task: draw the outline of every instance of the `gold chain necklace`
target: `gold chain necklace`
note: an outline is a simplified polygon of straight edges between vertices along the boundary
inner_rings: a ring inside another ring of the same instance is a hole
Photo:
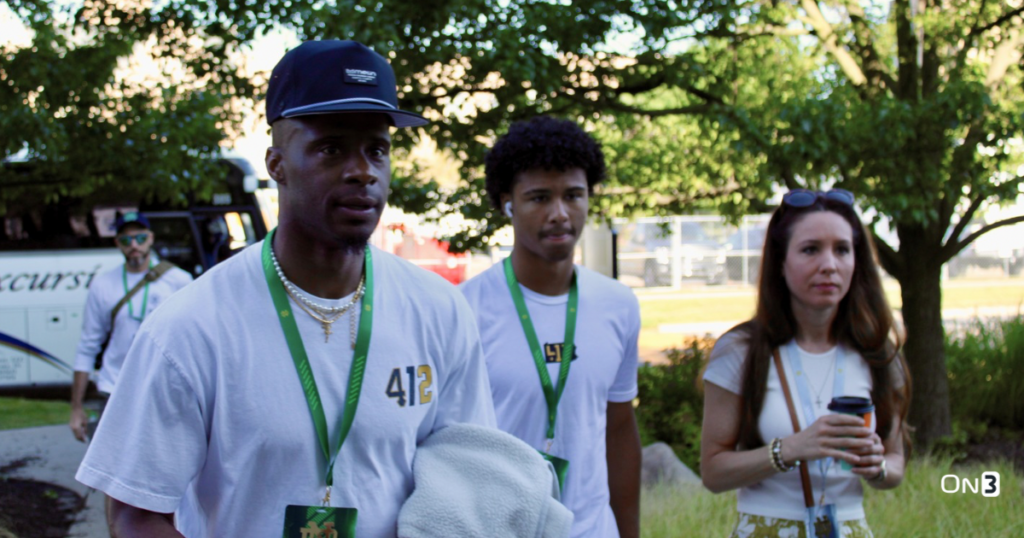
[[[292,291],[286,287],[285,289],[287,293],[301,309],[321,324],[325,334],[325,343],[329,342],[329,336],[333,333],[332,328],[332,324],[348,311],[352,309],[352,314],[350,317],[350,343],[353,350],[355,346],[356,336],[356,309],[353,309],[365,292],[365,274],[361,279],[358,287],[352,299],[345,305],[339,308],[336,312],[326,316],[322,316],[315,313],[296,297]]]

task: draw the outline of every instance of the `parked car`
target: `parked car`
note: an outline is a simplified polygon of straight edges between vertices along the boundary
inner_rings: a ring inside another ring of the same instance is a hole
[[[643,222],[627,224],[620,233],[619,257],[619,274],[642,277],[646,287],[672,285],[672,249],[671,224],[667,229],[656,223]],[[725,276],[725,248],[709,236],[699,222],[685,221],[680,224],[680,239],[679,254],[680,274],[683,279],[701,279],[710,284],[723,283]]]
[[[738,230],[727,238],[725,245],[727,250],[726,265],[727,278],[732,281],[743,281],[743,269],[745,263],[747,270],[747,283],[754,284],[758,282],[762,252],[767,230],[762,224]]]

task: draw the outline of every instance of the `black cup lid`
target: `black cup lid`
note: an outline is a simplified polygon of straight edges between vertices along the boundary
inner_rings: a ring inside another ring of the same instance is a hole
[[[834,397],[826,407],[831,411],[844,413],[861,414],[874,410],[874,407],[870,399],[862,397],[846,396]]]

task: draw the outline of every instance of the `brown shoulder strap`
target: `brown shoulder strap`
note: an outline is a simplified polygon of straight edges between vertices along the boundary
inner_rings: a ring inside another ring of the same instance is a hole
[[[795,433],[800,431],[799,422],[786,376],[780,356],[778,348],[774,348],[773,351],[774,362],[787,405],[793,427]],[[814,506],[813,497],[808,469],[805,462],[799,465],[803,494],[806,508]]]
[[[148,273],[132,288],[127,292],[125,296],[120,299],[111,312],[111,326],[110,333],[112,333],[117,313],[134,295],[148,283],[154,282],[159,279],[162,275],[175,266],[167,260],[161,260],[157,265],[150,269]]]

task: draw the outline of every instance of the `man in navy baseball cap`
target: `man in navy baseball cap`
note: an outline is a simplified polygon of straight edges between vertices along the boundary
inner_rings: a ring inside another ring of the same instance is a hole
[[[282,250],[281,258],[290,258],[291,245],[297,245],[296,231],[307,238],[325,242],[360,257],[368,239],[376,227],[385,206],[390,182],[390,128],[422,126],[428,123],[423,117],[398,108],[395,74],[384,56],[355,41],[324,40],[305,42],[287,53],[273,69],[267,96],[267,119],[272,131],[272,146],[267,150],[266,163],[269,174],[278,184],[281,219],[275,242]]]
[[[391,128],[425,125],[423,117],[398,109],[395,74],[383,56],[353,41],[311,41],[287,53],[272,72],[266,108],[273,141],[265,156],[268,173],[278,184],[278,227],[263,240],[217,265],[155,312],[131,347],[118,388],[76,478],[114,498],[110,508],[113,536],[185,536],[192,538],[255,536],[330,536],[395,538],[400,505],[412,494],[415,449],[432,433],[457,422],[494,427],[494,412],[479,337],[471,310],[462,295],[443,279],[368,244],[386,203],[391,177]]]
[[[115,221],[114,226],[115,232],[120,233],[125,226],[129,224],[135,224],[147,230],[151,228],[148,219],[141,213],[134,211],[130,211],[124,213],[118,212],[115,217]]]

